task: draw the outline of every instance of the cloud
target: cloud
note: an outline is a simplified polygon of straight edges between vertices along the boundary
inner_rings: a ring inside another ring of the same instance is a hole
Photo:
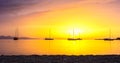
[[[50,10],[54,9],[52,8],[54,7],[61,6],[65,4],[68,5],[66,4],[73,3],[77,3],[75,2],[79,3],[77,2],[83,3],[87,3],[85,2],[90,3],[116,3],[120,2],[120,0],[0,0],[0,19],[4,17],[12,17],[16,16],[14,17],[18,16],[25,15],[38,12],[42,12]]]
[[[43,11],[47,6],[51,6],[52,5],[53,6],[65,4],[70,3],[77,2],[81,2],[96,3],[104,3],[113,2],[117,2],[120,0],[0,0],[0,13],[13,13],[13,14],[17,12],[21,13],[19,12],[23,13],[23,15],[26,11],[27,13],[40,10],[41,11],[42,10]],[[25,12],[20,12],[22,11],[23,11]]]
[[[83,0],[87,2],[99,3],[106,3],[116,1],[114,0]]]
[[[38,2],[42,2],[42,0],[37,1],[39,0],[0,0],[0,13],[8,13],[12,11],[16,11],[27,8],[28,7],[31,5],[36,4]]]
[[[0,23],[1,24],[9,22],[14,21],[14,19],[21,16],[28,15],[35,13],[43,13],[48,12],[54,9],[53,7],[62,6],[60,5],[67,4],[71,3],[76,2],[81,0],[0,0],[0,20],[1,18]]]
[[[4,16],[7,15],[7,16],[22,15],[31,13],[35,12],[39,12],[37,11],[41,12],[42,10],[42,12],[50,9],[50,5],[51,7],[64,4],[77,1],[81,1],[79,0],[0,0],[0,14],[4,14]]]

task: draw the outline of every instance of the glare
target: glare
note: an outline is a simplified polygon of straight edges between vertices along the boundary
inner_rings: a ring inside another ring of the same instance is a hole
[[[68,31],[70,35],[78,35],[83,33],[83,30],[82,30],[78,28],[72,28],[74,29],[69,29]]]

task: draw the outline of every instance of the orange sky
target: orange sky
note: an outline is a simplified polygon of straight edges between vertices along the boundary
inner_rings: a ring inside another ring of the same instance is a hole
[[[1,27],[0,33],[1,33],[0,35],[14,35],[14,28],[15,30],[16,26],[20,26],[19,27],[20,36],[37,37],[44,37],[48,36],[49,32],[48,31],[50,28],[52,32],[51,34],[52,36],[58,38],[58,37],[62,38],[66,38],[71,36],[71,31],[73,31],[73,28],[80,31],[76,35],[76,37],[78,37],[80,33],[80,37],[85,38],[95,38],[108,37],[110,27],[112,31],[112,36],[115,37],[116,37],[120,36],[119,23],[120,19],[119,17],[120,15],[119,10],[120,10],[117,2],[113,0],[84,0],[86,1],[74,0],[76,1],[71,0],[69,3],[68,0],[64,0],[66,1],[54,1],[51,3],[49,3],[41,7],[39,7],[40,5],[38,4],[32,5],[29,7],[25,7],[30,10],[26,10],[26,14],[22,9],[20,14],[20,12],[16,13],[19,15],[11,18],[9,22],[2,23],[0,29]],[[32,13],[27,13],[27,11],[31,12]],[[31,10],[35,10],[34,12]],[[23,14],[25,15],[22,15]],[[13,18],[15,19],[12,19]]]

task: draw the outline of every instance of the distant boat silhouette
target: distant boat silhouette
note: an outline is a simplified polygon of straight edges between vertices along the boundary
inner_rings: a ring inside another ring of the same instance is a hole
[[[19,40],[18,33],[18,27],[15,31],[15,37],[14,35],[13,40]]]
[[[102,40],[109,41],[113,41],[114,39],[109,38],[105,38]]]
[[[68,40],[81,40],[83,39],[77,38],[68,38]]]
[[[109,31],[109,38],[104,38],[103,40],[107,41],[111,41],[115,40],[111,38],[111,28]]]
[[[75,38],[74,35],[74,28],[73,31],[73,38],[69,38],[66,40],[83,40],[80,38]]]
[[[55,39],[51,37],[51,30],[49,28],[49,37],[47,37],[43,40],[53,40]]]
[[[45,40],[55,40],[52,38],[45,38]]]
[[[119,37],[117,38],[116,39],[116,40],[120,40],[120,37]]]

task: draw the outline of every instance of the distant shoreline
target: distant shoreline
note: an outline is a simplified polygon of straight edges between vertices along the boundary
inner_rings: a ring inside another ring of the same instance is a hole
[[[79,55],[81,56],[70,55],[66,56],[68,55],[1,55],[0,58],[0,63],[9,63],[7,62],[12,63],[120,63],[120,55]]]
[[[13,39],[15,37],[11,36],[0,36],[0,39]],[[19,39],[37,39],[39,38],[35,38],[27,37],[19,37]]]
[[[19,38],[19,40],[36,40],[40,38],[38,38]],[[13,38],[7,38],[9,39],[3,38],[1,39],[0,37],[0,40],[13,40]]]

